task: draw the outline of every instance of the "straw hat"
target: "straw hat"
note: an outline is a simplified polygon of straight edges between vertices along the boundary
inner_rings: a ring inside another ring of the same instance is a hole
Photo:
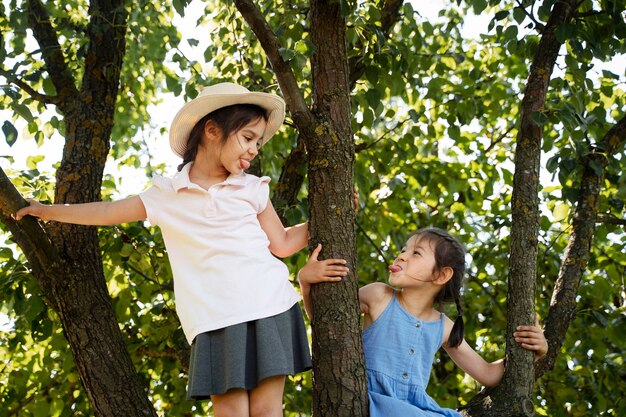
[[[174,117],[169,131],[170,145],[174,153],[183,158],[188,139],[192,129],[198,121],[208,114],[220,108],[237,104],[253,104],[265,109],[268,119],[263,139],[263,143],[267,142],[282,125],[285,114],[285,104],[282,98],[274,94],[258,92],[251,92],[245,87],[232,83],[227,82],[205,87],[196,98],[185,104]]]

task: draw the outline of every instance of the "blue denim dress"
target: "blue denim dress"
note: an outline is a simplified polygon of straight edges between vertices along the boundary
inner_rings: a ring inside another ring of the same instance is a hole
[[[444,323],[442,313],[439,320],[428,322],[422,321],[409,313],[398,303],[395,290],[391,300],[383,312],[363,333],[364,351],[367,371],[370,408],[370,417],[461,417],[455,410],[441,408],[425,391],[428,383],[435,354],[442,344]]]

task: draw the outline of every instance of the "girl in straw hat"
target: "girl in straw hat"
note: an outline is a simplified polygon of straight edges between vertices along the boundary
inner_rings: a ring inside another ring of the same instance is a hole
[[[113,202],[99,202],[71,205],[43,205],[35,201],[15,214],[16,219],[31,215],[47,220],[87,225],[108,225],[147,219],[162,230],[173,273],[177,313],[191,348],[188,394],[189,399],[212,399],[215,416],[282,416],[282,399],[285,377],[310,369],[311,363],[306,332],[298,303],[299,295],[290,282],[287,266],[273,256],[286,257],[306,246],[308,231],[307,222],[284,229],[269,199],[269,178],[250,175],[244,172],[259,150],[281,126],[285,113],[283,100],[277,95],[249,91],[243,87],[229,82],[206,87],[197,98],[185,104],[175,116],[169,133],[171,149],[184,160],[172,178],[155,177],[151,186],[139,195]]]

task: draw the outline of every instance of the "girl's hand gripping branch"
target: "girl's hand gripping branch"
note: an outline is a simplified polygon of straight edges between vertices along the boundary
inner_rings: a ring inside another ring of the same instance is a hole
[[[30,215],[41,219],[46,221],[50,220],[45,214],[46,206],[37,201],[33,199],[27,199],[29,205],[24,207],[20,209],[14,214],[12,214],[12,218],[19,221],[26,215]]]
[[[346,261],[343,259],[330,259],[319,261],[317,258],[322,248],[322,244],[318,244],[306,264],[298,273],[298,278],[305,308],[307,314],[310,318],[312,317],[310,305],[310,288],[312,284],[324,282],[339,282],[349,272],[349,268],[345,267]]]

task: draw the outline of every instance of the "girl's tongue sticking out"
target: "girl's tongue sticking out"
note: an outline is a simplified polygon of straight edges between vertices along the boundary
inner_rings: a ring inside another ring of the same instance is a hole
[[[393,273],[400,272],[402,269],[403,268],[397,265],[390,265],[388,268],[389,271]]]
[[[241,158],[240,161],[240,165],[241,169],[248,169],[250,166],[250,161],[249,161],[245,159]]]

